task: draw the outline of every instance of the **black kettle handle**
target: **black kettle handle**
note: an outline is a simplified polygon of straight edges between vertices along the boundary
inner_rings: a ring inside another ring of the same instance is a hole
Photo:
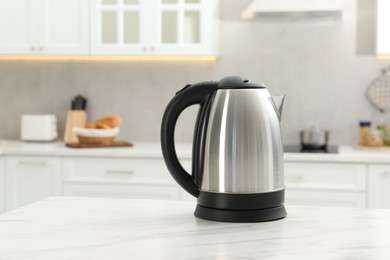
[[[217,88],[219,82],[212,82],[203,82],[192,85],[187,85],[174,96],[167,106],[163,116],[161,128],[161,144],[163,156],[168,169],[175,180],[179,184],[189,193],[195,197],[198,197],[199,193],[199,189],[189,173],[183,168],[178,159],[176,152],[174,140],[174,136],[177,119],[186,108],[192,105],[201,104],[210,97],[210,96]]]

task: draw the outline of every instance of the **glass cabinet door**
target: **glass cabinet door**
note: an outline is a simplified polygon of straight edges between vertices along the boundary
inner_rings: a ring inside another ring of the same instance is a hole
[[[161,29],[160,42],[164,44],[176,44],[180,43],[191,44],[196,44],[200,43],[200,23],[201,17],[200,10],[171,10],[167,9],[161,11]]]
[[[94,44],[92,44],[92,53],[94,49],[99,53],[104,53],[113,54],[117,53],[124,54],[131,54],[138,53],[145,49],[145,29],[144,29],[146,21],[145,14],[145,0],[96,0],[93,8],[97,14],[94,21],[97,25],[94,34]]]
[[[206,55],[213,54],[213,49],[211,45],[214,25],[213,14],[213,7],[216,0],[91,0],[92,31],[91,50],[92,54],[151,55]]]
[[[156,47],[160,53],[165,51],[170,52],[175,51],[180,53],[180,51],[194,53],[201,52],[207,41],[206,32],[207,26],[211,26],[211,23],[207,24],[207,18],[210,22],[210,15],[208,12],[206,2],[211,0],[158,0],[157,7],[156,21],[155,23],[157,32],[155,41]]]

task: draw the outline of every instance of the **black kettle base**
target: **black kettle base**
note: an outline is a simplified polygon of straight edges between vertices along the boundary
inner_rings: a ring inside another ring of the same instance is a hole
[[[275,191],[262,193],[220,193],[204,191],[199,191],[198,202],[195,212],[196,217],[208,220],[227,222],[259,222],[270,221],[284,218],[287,214],[284,205],[284,189]]]
[[[199,218],[208,220],[224,222],[237,222],[241,223],[256,222],[261,222],[277,220],[286,217],[287,213],[285,209],[284,204],[276,207],[263,209],[253,210],[231,210],[210,208],[204,207],[198,204],[195,210],[194,215]]]

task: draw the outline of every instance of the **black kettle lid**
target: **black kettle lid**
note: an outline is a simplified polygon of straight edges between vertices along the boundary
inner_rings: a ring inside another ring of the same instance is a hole
[[[266,86],[262,83],[253,83],[248,81],[250,80],[241,77],[239,76],[228,76],[223,78],[219,81],[218,88],[219,89],[235,89],[254,88],[266,88]]]

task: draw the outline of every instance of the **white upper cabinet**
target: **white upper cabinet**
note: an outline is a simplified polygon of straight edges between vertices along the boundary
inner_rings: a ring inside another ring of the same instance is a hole
[[[130,54],[146,52],[147,32],[148,17],[147,17],[149,1],[135,0],[91,0],[91,50],[92,54]]]
[[[388,0],[378,0],[377,5],[377,54],[380,55],[390,55],[390,1]]]
[[[156,2],[155,14],[153,14],[154,22],[151,29],[156,32],[153,36],[151,48],[155,48],[156,52],[163,54],[172,54],[170,53],[183,54],[189,53],[194,54],[214,54],[212,48],[213,11],[212,4],[215,1],[205,0],[161,0]]]
[[[218,1],[202,0],[0,0],[0,54],[26,54],[30,55],[49,54],[135,55],[215,55],[214,44],[216,23],[215,12]]]
[[[89,5],[88,0],[41,0],[41,7],[38,9],[42,12],[39,18],[40,32],[40,39],[37,45],[42,48],[44,53],[49,54],[87,54],[89,50],[88,42],[89,44],[88,25],[89,21],[88,12]]]
[[[36,28],[37,24],[34,18],[34,11],[33,13],[34,5],[32,0],[0,0],[0,52],[8,54],[19,54],[30,53],[33,46],[36,41],[35,36],[33,32]]]
[[[88,24],[89,20],[88,15],[88,9],[89,5],[88,0],[0,0],[0,53],[5,54],[87,54],[89,50],[88,45]]]
[[[201,0],[92,0],[91,22],[92,28],[91,50],[92,54],[111,54],[134,55],[210,55],[215,54],[213,47],[213,31],[215,27],[214,8],[215,1]]]

